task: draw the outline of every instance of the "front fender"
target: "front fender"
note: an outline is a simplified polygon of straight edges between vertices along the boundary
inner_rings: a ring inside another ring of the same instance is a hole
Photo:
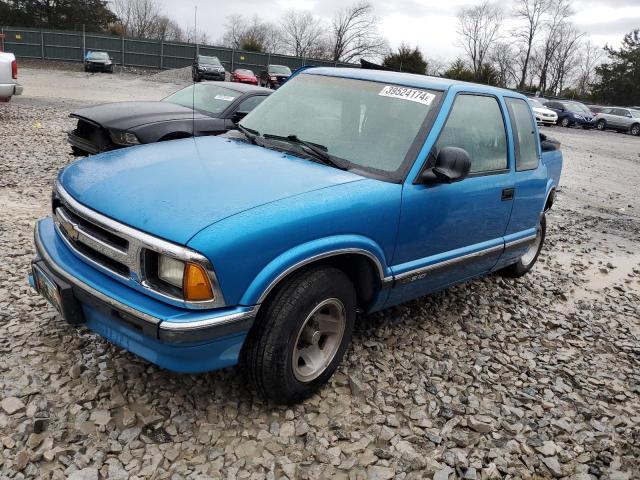
[[[319,239],[299,245],[281,254],[266,265],[254,279],[244,293],[240,301],[240,305],[259,305],[279,282],[291,273],[304,266],[319,260],[333,256],[345,254],[356,254],[365,256],[375,263],[377,271],[380,276],[381,281],[391,279],[392,273],[386,261],[382,248],[370,238],[358,235],[339,235]]]

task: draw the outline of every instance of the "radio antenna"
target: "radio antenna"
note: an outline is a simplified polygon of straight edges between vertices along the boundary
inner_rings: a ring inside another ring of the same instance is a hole
[[[192,76],[193,85],[192,92],[192,136],[195,140],[195,97],[196,81],[195,76]],[[197,75],[197,65],[199,50],[198,46],[197,29],[197,4],[194,8],[194,41],[196,48],[195,50],[196,54],[195,62],[196,70],[196,77]]]

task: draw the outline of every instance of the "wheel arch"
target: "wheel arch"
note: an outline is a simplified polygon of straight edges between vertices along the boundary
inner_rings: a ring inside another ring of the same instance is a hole
[[[543,212],[546,212],[551,209],[555,201],[556,189],[555,185],[551,185],[546,195]]]
[[[392,275],[386,264],[382,250],[373,242],[368,240],[357,242],[351,242],[347,245],[319,248],[316,242],[297,247],[281,255],[269,263],[254,279],[243,295],[240,303],[244,305],[260,305],[267,302],[276,291],[290,278],[300,272],[321,265],[332,266],[341,269],[350,279],[353,283],[358,297],[358,304],[360,308],[366,309],[376,297],[377,293],[384,285],[392,280]]]

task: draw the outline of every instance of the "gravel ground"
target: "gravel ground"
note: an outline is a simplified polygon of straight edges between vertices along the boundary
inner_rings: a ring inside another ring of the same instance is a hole
[[[64,324],[49,306],[28,287],[26,278],[34,251],[32,236],[34,220],[48,214],[51,182],[57,170],[72,160],[63,132],[73,126],[67,115],[72,107],[92,101],[160,98],[178,86],[128,74],[105,76],[22,69],[26,95],[0,107],[0,337],[0,478],[71,478],[76,479],[181,478],[496,479],[620,479],[639,478],[640,466],[640,195],[640,139],[621,134],[552,128],[544,131],[563,142],[565,169],[557,202],[549,216],[547,244],[534,271],[518,281],[489,276],[359,320],[352,347],[329,386],[303,404],[288,408],[265,404],[247,389],[241,372],[234,368],[199,376],[179,375],[164,371],[90,333]]]

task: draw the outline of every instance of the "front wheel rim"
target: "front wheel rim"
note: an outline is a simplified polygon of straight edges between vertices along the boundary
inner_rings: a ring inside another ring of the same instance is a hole
[[[538,227],[535,240],[531,245],[525,254],[521,257],[521,261],[524,266],[528,267],[534,260],[540,247],[540,245],[542,238],[542,234],[541,229],[542,228]]]
[[[632,128],[631,133],[634,135],[638,135],[640,132],[640,127],[636,126]]]
[[[292,368],[294,376],[298,381],[306,383],[314,380],[324,372],[334,359],[342,343],[346,325],[346,310],[342,301],[336,298],[331,298],[321,302],[309,313],[298,332],[295,342],[292,355]]]

